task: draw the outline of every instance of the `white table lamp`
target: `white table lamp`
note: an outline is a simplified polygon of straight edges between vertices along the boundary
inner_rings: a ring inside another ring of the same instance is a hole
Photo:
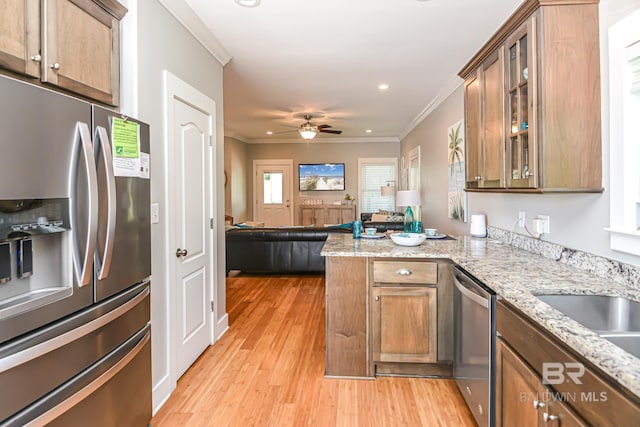
[[[401,190],[396,193],[396,202],[397,206],[406,206],[407,208],[405,212],[404,223],[404,231],[409,232],[413,230],[414,215],[411,206],[421,206],[421,198],[419,192],[416,190]]]

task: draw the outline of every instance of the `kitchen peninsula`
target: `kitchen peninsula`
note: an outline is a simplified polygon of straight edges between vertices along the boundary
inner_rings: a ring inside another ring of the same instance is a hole
[[[561,261],[562,247],[557,247],[558,252],[541,255],[521,249],[496,239],[480,239],[464,236],[451,240],[429,240],[416,247],[397,246],[390,239],[356,240],[345,234],[333,234],[327,240],[320,254],[326,257],[327,333],[326,377],[373,377],[383,374],[412,374],[410,368],[406,372],[395,370],[400,367],[416,366],[415,375],[445,375],[450,349],[441,350],[441,343],[451,342],[451,325],[441,325],[443,311],[452,310],[448,294],[451,267],[456,264],[474,276],[498,295],[497,317],[499,326],[501,313],[512,312],[559,348],[586,366],[585,385],[589,393],[604,390],[609,400],[598,402],[576,402],[573,408],[586,422],[599,425],[597,417],[614,416],[619,413],[637,420],[640,415],[640,360],[538,299],[535,295],[550,294],[585,294],[618,296],[640,302],[640,290],[634,285],[604,278]],[[398,363],[386,363],[376,347],[381,333],[392,335],[393,331],[375,330],[376,298],[380,296],[377,282],[384,277],[386,262],[396,272],[402,269],[402,263],[422,266],[417,275],[422,283],[398,287],[414,288],[423,303],[405,305],[409,298],[401,299],[407,314],[400,314],[404,321],[413,313],[422,318],[418,321],[428,330],[423,336],[428,338],[426,344],[416,343],[410,338],[402,344],[403,334],[397,334],[397,346],[407,344],[410,350],[433,350],[431,333],[438,331],[437,356],[427,356],[421,360],[409,358]],[[433,315],[426,307],[435,308],[434,294],[428,289],[437,289],[437,307],[438,318],[437,325],[432,325]],[[500,422],[500,400],[496,404]],[[545,242],[536,241],[533,245],[544,246]],[[557,245],[549,244],[551,253]],[[435,371],[429,372],[428,366],[433,366]],[[561,392],[562,386],[554,386]]]

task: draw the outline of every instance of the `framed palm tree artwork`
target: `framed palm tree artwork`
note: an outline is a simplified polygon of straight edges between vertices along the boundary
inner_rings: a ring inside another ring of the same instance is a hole
[[[450,218],[463,222],[467,222],[467,197],[464,191],[465,158],[464,147],[464,128],[463,121],[461,120],[448,128],[448,214]]]

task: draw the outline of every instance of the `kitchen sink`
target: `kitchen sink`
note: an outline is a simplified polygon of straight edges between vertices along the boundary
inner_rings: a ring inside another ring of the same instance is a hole
[[[535,295],[542,301],[548,304],[567,316],[600,334],[611,332],[640,332],[640,303],[625,298],[594,295]]]
[[[604,333],[600,334],[601,337],[606,339],[624,350],[638,358],[640,358],[640,333],[626,332],[628,333]]]

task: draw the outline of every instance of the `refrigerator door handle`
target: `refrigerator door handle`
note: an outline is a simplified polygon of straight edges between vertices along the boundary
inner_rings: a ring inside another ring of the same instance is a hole
[[[98,279],[102,280],[108,277],[112,258],[116,226],[116,186],[115,175],[113,169],[113,159],[107,131],[104,127],[98,126],[96,128],[94,140],[99,143],[105,168],[106,176],[107,210],[107,215],[106,236],[103,254],[103,258],[99,267],[98,275]]]
[[[50,353],[96,331],[101,328],[124,315],[144,301],[150,293],[148,286],[133,298],[115,309],[83,325],[31,347],[0,359],[0,373],[6,372],[16,367],[36,359],[48,353]]]
[[[92,262],[95,251],[97,236],[98,206],[98,198],[97,175],[93,153],[91,135],[88,125],[82,122],[77,122],[77,133],[83,160],[87,177],[88,189],[88,218],[87,235],[81,240],[85,242],[84,253],[81,253],[77,243],[74,243],[73,258],[73,263],[77,281],[80,287],[88,285],[92,280],[93,264]],[[77,230],[78,213],[71,209],[71,226],[73,230]],[[81,159],[76,158],[76,168]],[[77,174],[73,174],[75,183]]]

